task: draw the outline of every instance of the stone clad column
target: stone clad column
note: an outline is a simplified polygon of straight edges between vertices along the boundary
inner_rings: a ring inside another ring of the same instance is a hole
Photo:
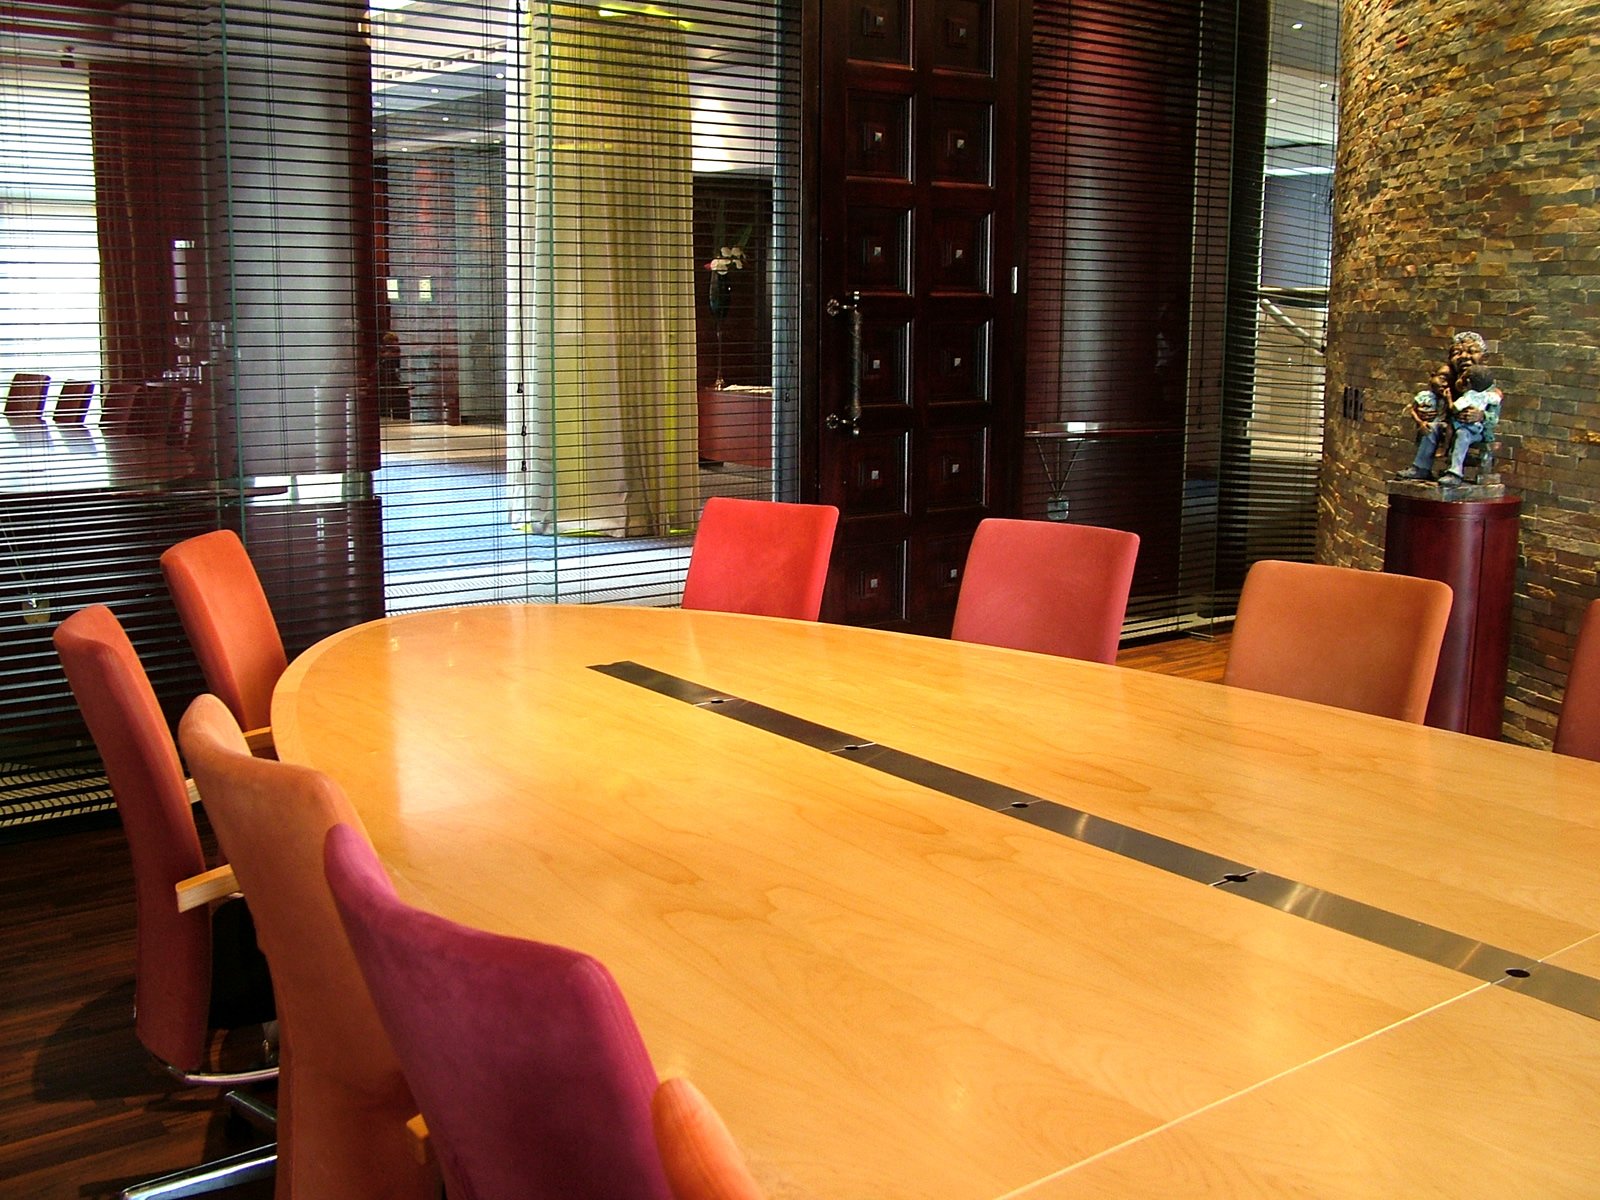
[[[1375,569],[1382,564],[1388,477],[1411,462],[1415,442],[1403,407],[1445,355],[1452,332],[1468,329],[1482,333],[1505,400],[1498,471],[1523,502],[1522,555],[1514,601],[1505,736],[1541,745],[1552,732],[1580,610],[1600,585],[1600,209],[1595,200],[1600,165],[1600,3],[1545,0],[1498,4],[1460,0],[1342,0],[1340,145],[1337,159],[1324,464],[1317,548],[1320,560]]]

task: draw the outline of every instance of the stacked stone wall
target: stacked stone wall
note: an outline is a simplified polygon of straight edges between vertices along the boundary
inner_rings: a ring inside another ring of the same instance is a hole
[[[1388,477],[1411,460],[1415,440],[1403,407],[1444,357],[1452,332],[1470,328],[1483,334],[1505,399],[1500,469],[1505,484],[1524,500],[1504,733],[1511,740],[1543,746],[1552,735],[1574,638],[1584,605],[1600,596],[1600,206],[1600,3],[1565,0],[1344,0],[1342,12],[1341,127],[1336,179],[1323,481],[1319,503],[1319,560],[1373,569],[1382,565]]]

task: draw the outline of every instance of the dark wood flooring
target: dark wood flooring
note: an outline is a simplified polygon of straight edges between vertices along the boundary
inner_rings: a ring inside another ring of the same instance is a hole
[[[256,1145],[267,1138],[225,1112],[214,1091],[183,1087],[165,1076],[136,1040],[131,1019],[134,916],[130,865],[119,826],[109,819],[0,843],[0,1198],[59,1200],[112,1197],[128,1184]],[[1227,637],[1214,639],[1182,638],[1127,648],[1118,659],[1124,666],[1219,681]],[[270,1182],[231,1190],[229,1200],[262,1200],[271,1195]]]
[[[271,1140],[244,1122],[226,1114],[215,1089],[189,1088],[166,1076],[137,1040],[133,1028],[134,911],[131,868],[120,828],[111,814],[56,834],[0,845],[0,1198],[112,1198],[128,1185]],[[271,1197],[271,1186],[251,1186],[227,1193],[238,1200]]]

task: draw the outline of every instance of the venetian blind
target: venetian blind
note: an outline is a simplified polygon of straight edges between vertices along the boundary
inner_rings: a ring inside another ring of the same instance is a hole
[[[1249,450],[1239,456],[1239,469],[1249,481],[1249,506],[1233,515],[1238,566],[1263,558],[1310,558],[1315,539],[1317,482],[1321,456],[1324,407],[1324,359],[1331,250],[1332,187],[1337,121],[1337,7],[1305,0],[1279,0],[1272,6],[1263,171],[1260,285],[1256,311],[1256,351],[1253,389],[1238,398],[1242,424],[1239,439]],[[1228,582],[1234,590],[1243,582],[1236,572]]]
[[[459,603],[576,601],[677,602],[699,505],[707,494],[794,495],[798,16],[780,4],[566,6],[391,0],[368,7],[325,0],[230,0],[224,3],[41,6],[7,25],[0,102],[7,221],[0,274],[43,315],[4,348],[10,370],[40,370],[94,380],[97,397],[86,421],[8,428],[4,534],[10,556],[0,672],[8,742],[0,756],[0,826],[103,805],[96,765],[48,640],[55,621],[86,603],[108,602],[127,625],[172,718],[202,686],[155,562],[179,538],[222,526],[239,530],[259,570],[291,654],[359,619]],[[704,453],[697,410],[709,390],[736,402],[713,453]],[[577,499],[597,476],[613,481],[625,519],[611,522]],[[670,446],[672,506],[653,511],[663,445]],[[62,283],[61,239],[72,238],[84,270]],[[658,174],[638,187],[601,187],[603,178],[649,168]],[[532,510],[536,486],[554,496],[551,514]],[[585,436],[538,437],[567,420]],[[75,165],[63,170],[49,146],[71,147]],[[707,264],[737,257],[725,277]],[[49,194],[69,174],[72,196]],[[14,134],[15,113],[36,123]]]
[[[1141,551],[1127,627],[1132,635],[1202,625],[1231,611],[1238,562],[1269,547],[1278,557],[1308,557],[1318,463],[1306,450],[1306,419],[1320,430],[1320,384],[1289,383],[1258,365],[1258,296],[1271,30],[1281,18],[1265,0],[1228,0],[1181,6],[1161,0],[1042,0],[1034,6],[1029,246],[1027,436],[1021,504],[1025,516],[1116,526],[1140,533]],[[1302,261],[1327,263],[1326,245],[1280,221]],[[1309,387],[1317,392],[1315,414],[1290,402]]]

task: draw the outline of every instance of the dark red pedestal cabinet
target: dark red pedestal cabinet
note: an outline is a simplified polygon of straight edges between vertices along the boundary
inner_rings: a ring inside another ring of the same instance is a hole
[[[1385,571],[1445,581],[1453,590],[1453,604],[1426,717],[1427,725],[1494,739],[1501,738],[1513,595],[1517,563],[1520,497],[1481,500],[1446,500],[1390,495],[1385,544]]]

